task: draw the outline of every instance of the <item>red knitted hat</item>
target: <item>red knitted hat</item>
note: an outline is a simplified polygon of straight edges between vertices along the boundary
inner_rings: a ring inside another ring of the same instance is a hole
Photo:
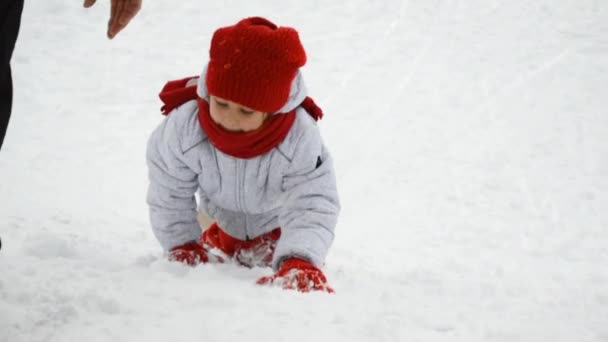
[[[289,27],[278,27],[267,19],[259,17],[250,17],[240,21],[235,25],[221,28],[215,31],[211,42],[209,62],[206,77],[206,83],[209,94],[234,102],[258,111],[273,113],[279,110],[286,102],[289,96],[292,82],[298,71],[306,62],[306,55],[296,30]]]

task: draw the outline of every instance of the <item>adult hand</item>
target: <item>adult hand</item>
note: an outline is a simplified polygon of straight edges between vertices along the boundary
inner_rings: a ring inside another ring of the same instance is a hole
[[[107,37],[111,39],[115,37],[122,29],[126,27],[132,18],[141,10],[142,0],[111,0],[111,13],[108,25]],[[84,0],[84,7],[89,8],[95,4],[96,0]]]

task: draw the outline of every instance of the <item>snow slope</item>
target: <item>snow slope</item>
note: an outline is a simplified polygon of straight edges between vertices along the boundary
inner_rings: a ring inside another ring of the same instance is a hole
[[[104,37],[109,4],[105,1],[86,11],[75,1],[27,1],[13,64],[16,91],[13,118],[0,160],[0,234],[4,243],[0,255],[0,342],[39,341],[536,341],[608,341],[608,68],[608,3],[601,1],[442,1],[289,1],[145,1],[141,14],[112,42]],[[188,267],[165,261],[148,225],[145,197],[147,178],[144,156],[146,138],[162,119],[156,94],[166,80],[197,74],[205,61],[212,30],[251,15],[263,15],[282,25],[297,26],[310,57],[304,72],[313,96],[327,113],[320,126],[335,159],[343,207],[334,245],[327,260],[326,273],[337,294],[303,294],[256,286],[255,279],[270,272],[266,269],[245,269],[232,265]]]

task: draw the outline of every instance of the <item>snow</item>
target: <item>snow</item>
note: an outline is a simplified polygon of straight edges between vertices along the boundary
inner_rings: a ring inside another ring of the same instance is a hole
[[[0,341],[423,341],[608,341],[608,160],[608,4],[598,1],[361,1],[194,1],[145,1],[142,12],[113,42],[104,38],[109,4],[104,0],[88,11],[76,1],[26,1],[19,40],[13,59],[15,94],[13,118],[0,158],[0,233],[3,243],[0,253]],[[257,277],[270,274],[270,269],[246,269],[233,265],[205,265],[194,269],[166,261],[149,227],[145,197],[147,178],[144,155],[147,137],[160,121],[158,91],[166,80],[197,74],[206,59],[212,30],[253,14],[297,28],[310,56],[304,73],[313,96],[326,112],[320,128],[335,158],[343,209],[325,271],[337,294],[306,294],[255,285]]]

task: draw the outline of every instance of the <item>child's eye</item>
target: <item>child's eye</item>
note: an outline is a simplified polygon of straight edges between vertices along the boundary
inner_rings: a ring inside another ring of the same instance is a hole
[[[241,113],[246,115],[250,115],[254,113],[255,112],[251,110],[247,110],[243,108],[241,108],[239,109]]]
[[[221,102],[217,100],[215,100],[215,102],[218,106],[223,107],[223,108],[228,107],[228,104],[224,102]]]

